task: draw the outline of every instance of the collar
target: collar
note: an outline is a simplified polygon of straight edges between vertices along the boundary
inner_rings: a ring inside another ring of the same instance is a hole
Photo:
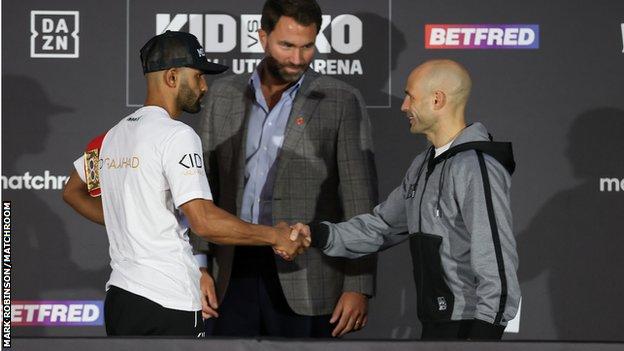
[[[142,107],[135,111],[135,113],[144,114],[156,114],[164,117],[171,118],[169,114],[163,107],[155,105],[146,105]]]
[[[261,86],[260,70],[263,65],[264,61],[256,67],[249,80],[249,85],[252,90],[255,93],[256,101],[264,101],[264,97],[262,93]],[[302,84],[305,77],[305,72],[297,82],[283,92],[282,95],[286,94],[293,100]],[[262,97],[262,99],[259,98]]]
[[[451,141],[444,145],[438,148],[435,148],[434,158],[435,157],[436,157],[443,153],[449,149],[456,138],[455,138],[451,140]]]

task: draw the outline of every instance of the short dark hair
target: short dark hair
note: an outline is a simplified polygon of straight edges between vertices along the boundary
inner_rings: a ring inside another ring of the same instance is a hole
[[[273,30],[280,17],[284,16],[293,18],[298,23],[305,26],[316,24],[317,35],[320,30],[322,21],[322,13],[320,7],[315,0],[267,0],[262,10],[261,27],[268,35]]]

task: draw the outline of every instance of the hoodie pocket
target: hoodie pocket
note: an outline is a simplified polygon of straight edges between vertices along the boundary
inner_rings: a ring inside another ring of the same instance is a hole
[[[454,297],[444,278],[445,274],[442,265],[440,253],[440,248],[442,241],[442,236],[422,233],[417,233],[410,238],[410,249],[414,268],[413,272],[417,291],[417,300],[418,316],[421,321],[443,321],[450,320],[454,304]]]

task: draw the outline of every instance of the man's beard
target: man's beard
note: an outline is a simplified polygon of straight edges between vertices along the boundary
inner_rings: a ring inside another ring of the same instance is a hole
[[[201,105],[200,101],[203,96],[203,93],[198,96],[191,90],[186,82],[183,82],[180,87],[180,91],[178,97],[178,104],[182,110],[188,113],[193,113],[191,114],[198,113],[201,109]]]
[[[282,81],[287,83],[291,83],[297,81],[304,74],[308,67],[308,64],[302,65],[287,65],[279,63],[278,61],[269,54],[267,54],[265,60],[266,68],[271,75],[276,78]],[[301,70],[296,73],[289,73],[284,69],[287,67],[292,68],[297,68]]]

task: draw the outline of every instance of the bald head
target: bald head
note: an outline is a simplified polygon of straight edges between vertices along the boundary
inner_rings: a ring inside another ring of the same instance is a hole
[[[406,113],[410,123],[410,132],[415,133],[423,133],[436,147],[441,142],[448,140],[465,126],[464,110],[471,90],[471,79],[465,68],[455,61],[449,60],[431,60],[420,65],[411,72],[408,78],[405,91],[406,95],[402,105],[401,110]]]
[[[455,61],[444,59],[446,60],[433,60],[427,61],[416,68],[412,71],[408,79],[408,90],[411,85],[427,94],[435,93],[437,91],[443,92],[446,96],[446,103],[454,106],[461,107],[465,106],[471,91],[471,79],[466,69],[461,65]]]

